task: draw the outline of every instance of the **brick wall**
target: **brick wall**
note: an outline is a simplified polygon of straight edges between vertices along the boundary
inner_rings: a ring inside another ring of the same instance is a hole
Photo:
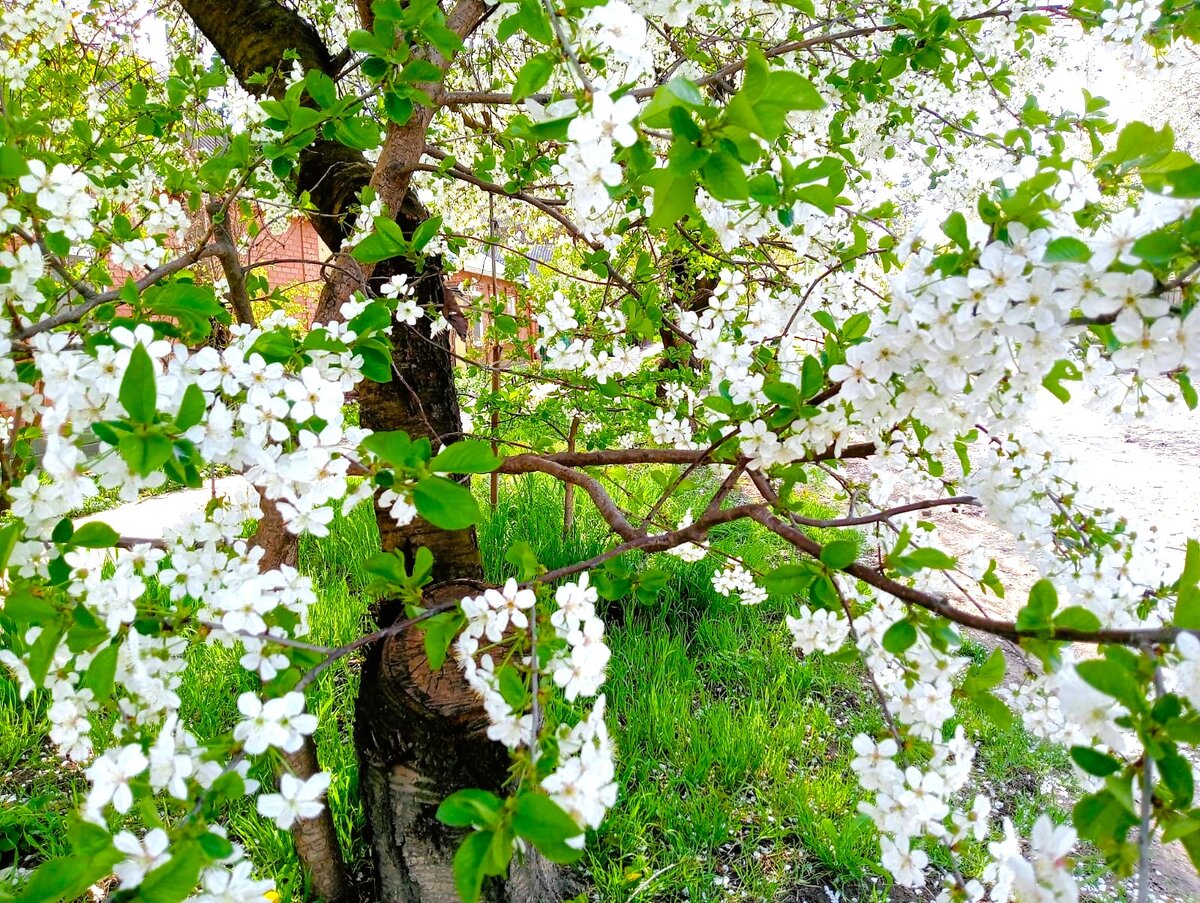
[[[516,354],[530,359],[534,356],[533,343],[537,335],[537,327],[533,323],[533,312],[528,304],[519,298],[519,287],[514,283],[502,278],[493,280],[491,276],[460,270],[448,278],[449,286],[462,290],[467,296],[466,303],[476,306],[490,307],[492,298],[501,295],[507,298],[506,307],[509,313],[518,316],[519,325],[516,340],[501,347],[501,356],[508,358]],[[483,348],[478,336],[485,333],[490,325],[491,315],[485,311],[481,317],[482,322],[476,333],[474,326],[465,344],[455,337],[455,353],[466,355],[470,350],[476,357]]]
[[[322,279],[322,262],[327,259],[329,253],[308,221],[303,219],[294,219],[282,235],[276,235],[265,229],[253,239],[248,256],[250,263],[270,262],[266,268],[268,281],[272,289],[306,283],[319,283]]]

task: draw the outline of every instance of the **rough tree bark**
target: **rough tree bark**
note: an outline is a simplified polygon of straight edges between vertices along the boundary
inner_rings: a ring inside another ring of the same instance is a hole
[[[507,775],[507,752],[485,737],[486,717],[477,698],[453,666],[430,673],[419,632],[410,631],[367,649],[356,710],[356,742],[360,763],[360,785],[375,864],[375,899],[389,903],[453,903],[456,899],[450,863],[462,834],[442,826],[433,816],[440,801],[461,787],[501,788]],[[411,168],[424,151],[428,113],[397,135],[394,127],[376,170],[360,154],[334,142],[319,140],[305,150],[294,188],[308,192],[315,207],[312,223],[330,249],[339,250],[352,225],[346,211],[364,184],[373,183],[407,233],[427,217],[407,188]],[[364,383],[359,389],[360,421],[374,430],[402,430],[435,443],[453,441],[460,433],[460,415],[447,336],[431,339],[426,318],[418,328],[395,327],[392,342],[394,379],[387,384]],[[312,26],[277,0],[180,0],[184,8],[246,88],[258,92],[278,90],[278,80],[255,86],[248,81],[252,75],[290,65],[283,53],[293,50],[302,65],[336,77],[336,62]],[[399,529],[384,511],[376,510],[384,550],[399,549],[408,557],[424,545],[436,559],[431,603],[476,592],[482,569],[474,531],[442,531],[421,520]],[[493,881],[484,890],[489,903],[553,903],[576,892],[570,878],[538,856],[513,867],[506,882]],[[411,261],[395,259],[379,263],[367,277],[377,282],[402,271],[415,280],[421,303],[441,307],[445,290],[443,275],[435,262],[418,275]],[[448,14],[448,25],[467,29],[485,14],[483,4],[464,0]],[[334,311],[351,287],[337,272],[319,307],[324,314]],[[401,612],[386,601],[376,612],[380,627],[393,622]]]
[[[312,893],[327,903],[340,903],[349,899],[351,891],[349,879],[331,815],[327,807],[318,817],[298,819],[292,830],[298,856],[307,869]],[[252,542],[264,551],[259,566],[265,571],[285,566],[296,567],[298,563],[299,539],[287,530],[276,505],[264,496],[259,497],[263,513]],[[305,780],[320,770],[315,743],[309,736],[297,753],[283,753],[286,766],[294,774]]]

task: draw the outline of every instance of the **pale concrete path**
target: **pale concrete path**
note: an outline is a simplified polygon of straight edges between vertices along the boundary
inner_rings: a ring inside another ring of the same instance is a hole
[[[177,526],[194,513],[202,511],[214,495],[243,499],[255,490],[243,476],[228,476],[207,484],[201,489],[188,489],[143,499],[78,519],[77,525],[95,521],[106,523],[123,537],[162,539],[170,529]]]

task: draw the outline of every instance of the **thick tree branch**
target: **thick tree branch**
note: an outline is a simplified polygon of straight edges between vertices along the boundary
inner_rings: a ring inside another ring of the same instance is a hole
[[[701,464],[747,464],[749,459],[741,455],[736,461],[721,461],[714,459],[707,449],[634,449],[610,449],[579,452],[559,452],[533,456],[543,460],[570,467],[627,466],[643,464],[684,465]],[[801,460],[806,463],[821,461],[865,458],[874,454],[876,450],[874,443],[853,443],[839,450],[832,446],[823,451],[811,453]],[[525,456],[517,455],[505,459],[501,472],[515,460]]]
[[[646,535],[632,525],[597,480],[572,468],[535,455],[520,455],[506,459],[499,471],[506,474],[545,473],[567,484],[578,486],[588,493],[600,514],[618,536],[627,541],[636,539]]]
[[[30,326],[17,335],[17,339],[24,340],[67,324],[77,322],[104,303],[119,301],[122,289],[115,288],[101,293],[93,294],[84,301]],[[135,282],[139,292],[207,257],[216,256],[216,251],[212,243],[204,243],[187,253],[171,260],[150,271]]]
[[[213,204],[208,209],[212,224],[211,228],[217,240],[212,244],[213,252],[219,261],[225,276],[228,288],[228,297],[238,323],[254,327],[255,319],[246,287],[245,272],[233,237],[229,227],[227,205]]]
[[[1109,643],[1140,646],[1174,642],[1182,630],[1174,627],[1138,629],[1107,629],[1087,631],[1066,627],[1056,628],[1051,636],[1044,632],[1017,628],[1015,622],[990,618],[957,609],[944,596],[920,590],[895,581],[878,570],[857,562],[843,569],[846,573],[907,603],[923,608],[957,624],[1002,638],[1017,641],[1021,639],[1051,639],[1060,641],[1090,643]],[[820,560],[822,545],[798,529],[785,523],[759,505],[746,515],[769,529],[815,560]]]

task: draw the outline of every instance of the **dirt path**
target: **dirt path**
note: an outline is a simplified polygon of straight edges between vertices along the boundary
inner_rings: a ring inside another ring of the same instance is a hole
[[[1171,415],[1135,420],[1096,410],[1074,400],[1065,406],[1046,394],[1035,405],[1029,417],[1030,426],[1047,434],[1076,464],[1076,469],[1085,484],[1110,487],[1102,502],[1129,520],[1132,530],[1157,532],[1174,569],[1182,568],[1186,539],[1200,536],[1200,412],[1188,412],[1180,405]],[[994,615],[1011,619],[1024,603],[1039,574],[1013,538],[978,509],[965,508],[958,511],[938,509],[927,518],[938,525],[939,546],[957,557],[978,551],[995,560],[999,578],[1006,587],[1006,599],[975,593],[972,598]],[[1159,901],[1200,901],[1200,878],[1179,843],[1155,850],[1154,898]],[[956,603],[970,608],[972,603],[960,597]],[[1020,666],[1014,661],[1009,672],[1014,676]]]
[[[1133,421],[1091,409],[1076,401],[1063,405],[1048,395],[1038,400],[1029,417],[1030,426],[1045,432],[1075,463],[1073,467],[1085,484],[1108,487],[1100,501],[1128,519],[1131,529],[1143,535],[1157,535],[1172,569],[1182,568],[1187,538],[1200,536],[1200,413],[1179,409],[1174,417],[1160,416]],[[979,508],[938,509],[928,518],[939,525],[938,538],[945,550],[959,556],[978,550],[997,561],[997,571],[1008,592],[1004,601],[988,595],[983,603],[999,616],[1013,617],[1027,596],[1028,589],[1039,575],[1011,535],[993,523]]]

